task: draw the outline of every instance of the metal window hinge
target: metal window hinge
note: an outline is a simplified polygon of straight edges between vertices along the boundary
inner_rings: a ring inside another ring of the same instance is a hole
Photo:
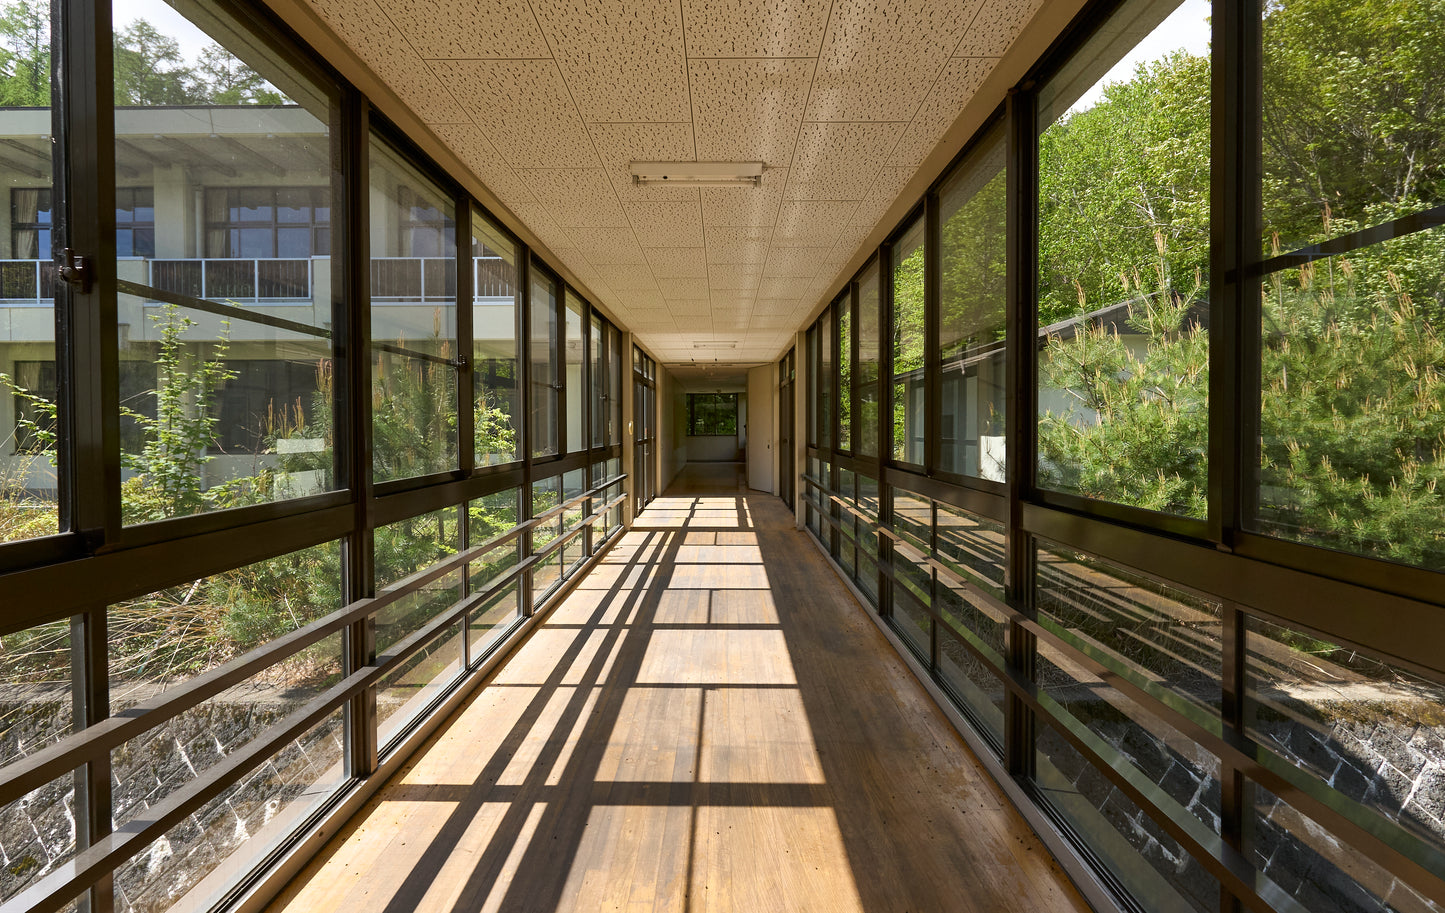
[[[78,254],[72,248],[64,248],[61,253],[59,270],[61,278],[66,282],[77,287],[81,293],[89,292],[93,279],[93,272],[92,259]]]

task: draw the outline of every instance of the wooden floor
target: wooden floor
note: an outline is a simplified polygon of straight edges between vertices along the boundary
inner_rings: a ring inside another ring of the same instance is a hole
[[[272,909],[311,913],[530,911],[915,911],[1055,911],[1088,909],[1057,866],[993,784],[779,500],[745,490],[736,464],[690,466],[496,675],[286,890]]]

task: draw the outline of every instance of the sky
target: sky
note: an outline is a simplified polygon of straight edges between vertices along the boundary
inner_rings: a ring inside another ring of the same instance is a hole
[[[177,41],[181,52],[192,65],[198,60],[202,49],[215,42],[163,0],[113,0],[113,26],[118,31],[139,19],[146,20],[163,34]]]
[[[1195,55],[1205,55],[1209,46],[1210,30],[1208,20],[1211,9],[1209,0],[1186,0],[1153,31],[1150,35],[1112,68],[1068,110],[1071,114],[1088,109],[1098,102],[1106,85],[1130,80],[1138,63],[1155,61],[1178,49],[1183,49]]]

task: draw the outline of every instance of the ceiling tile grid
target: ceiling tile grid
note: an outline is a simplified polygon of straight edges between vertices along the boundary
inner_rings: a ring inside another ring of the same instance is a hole
[[[976,92],[1043,0],[307,0],[338,36],[595,296],[658,355],[738,361],[771,359],[824,294]],[[635,185],[629,165],[639,161],[759,161],[767,168],[757,188]],[[736,343],[736,349],[693,349],[699,339]]]

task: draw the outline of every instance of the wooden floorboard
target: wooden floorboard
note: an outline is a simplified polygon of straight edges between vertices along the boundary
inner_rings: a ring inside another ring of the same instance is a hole
[[[475,913],[479,911],[685,911],[689,913],[1084,911],[1087,906],[820,554],[778,499],[745,490],[736,464],[690,466],[494,676],[283,892],[270,909],[300,913]]]

